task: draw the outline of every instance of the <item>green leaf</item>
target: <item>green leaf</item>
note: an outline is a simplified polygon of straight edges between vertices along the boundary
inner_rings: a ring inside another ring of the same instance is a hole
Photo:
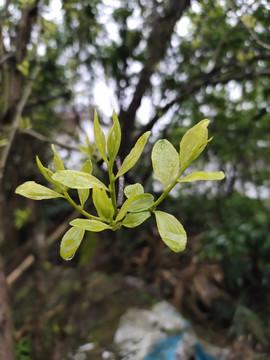
[[[81,219],[75,219],[70,222],[70,225],[75,227],[78,228],[89,231],[98,232],[102,231],[106,229],[112,229],[111,226],[100,221],[95,220]]]
[[[109,222],[111,221],[114,215],[114,209],[110,199],[109,198],[105,190],[94,187],[93,190],[93,202],[96,209],[98,213],[99,217]]]
[[[49,199],[53,198],[64,197],[63,195],[52,190],[33,181],[28,181],[16,188],[15,193],[16,193],[25,197],[36,200]]]
[[[221,180],[225,178],[225,174],[222,171],[216,172],[199,171],[199,172],[192,173],[178,180],[178,182],[190,182],[204,180]]]
[[[149,209],[153,206],[154,202],[154,198],[153,195],[149,194],[140,194],[135,196],[133,201],[129,209],[129,212],[139,212],[144,211]]]
[[[179,169],[179,156],[177,152],[171,143],[165,139],[157,141],[153,148],[152,153],[152,163],[154,172],[157,177],[162,183],[165,189],[171,183],[175,179],[178,173]]]
[[[144,193],[144,189],[142,185],[138,183],[130,185],[129,185],[125,187],[124,192],[127,198],[129,198],[130,195],[134,188],[135,187],[137,187],[136,195],[142,194]]]
[[[102,182],[92,175],[80,171],[72,170],[61,170],[63,171],[58,171],[53,175],[53,179],[70,188],[77,189],[89,189],[94,187],[94,186],[108,190],[108,189]]]
[[[131,205],[134,200],[135,197],[139,186],[138,186],[139,184],[135,186],[134,187],[128,198],[123,204],[120,210],[119,211],[118,215],[117,215],[115,220],[116,222],[122,220],[126,214],[128,212]]]
[[[186,246],[187,237],[184,229],[180,222],[172,215],[161,211],[154,211],[156,218],[158,230],[162,239],[166,244],[169,248],[175,252],[179,252],[184,250]]]
[[[189,166],[189,164],[197,158],[205,148],[208,142],[213,139],[208,139],[208,130],[207,128],[210,122],[209,120],[205,119],[197,124],[186,132],[182,139],[180,143],[180,159],[181,169],[184,170]]]
[[[77,189],[80,201],[82,208],[83,208],[85,204],[89,197],[90,192],[89,189]]]
[[[149,211],[141,211],[143,212],[134,213],[130,213],[126,215],[122,222],[122,225],[126,227],[131,228],[138,226],[151,216],[151,212]]]
[[[111,129],[110,130],[107,141],[107,148],[111,166],[112,166],[119,150],[120,145],[121,141],[121,130],[120,126],[119,121],[115,112],[114,110],[113,112],[113,125]]]
[[[136,163],[140,157],[143,150],[151,132],[149,131],[145,133],[137,140],[137,141],[134,147],[133,148],[124,160],[117,174],[116,173],[116,178],[117,178],[125,173],[131,169]]]
[[[36,156],[36,161],[40,171],[46,180],[53,183],[52,176],[53,176],[53,172],[49,169],[43,166],[38,156]]]
[[[81,171],[89,174],[92,174],[92,162],[89,158],[84,164],[81,169]]]
[[[95,109],[94,118],[94,134],[97,147],[101,155],[103,160],[108,164],[108,161],[106,151],[106,139],[104,134],[100,126],[98,119],[97,111]]]
[[[69,188],[67,187],[62,185],[58,182],[52,179],[54,173],[49,169],[44,167],[41,162],[37,155],[36,158],[36,160],[38,167],[45,179],[57,187],[61,191],[65,191]]]
[[[63,259],[67,260],[71,260],[74,256],[77,250],[80,245],[84,235],[85,231],[85,230],[79,228],[71,227],[65,234],[62,239],[60,247],[60,254]]]
[[[89,197],[89,193],[90,193],[89,189],[77,189],[81,205],[83,207],[85,203]],[[81,171],[87,173],[91,174],[92,172],[92,163],[90,159],[88,160],[87,160],[83,166],[82,165]]]
[[[54,145],[51,145],[52,149],[54,153],[53,164],[55,172],[56,171],[61,170],[65,170],[64,164],[63,163],[61,159],[55,149]]]

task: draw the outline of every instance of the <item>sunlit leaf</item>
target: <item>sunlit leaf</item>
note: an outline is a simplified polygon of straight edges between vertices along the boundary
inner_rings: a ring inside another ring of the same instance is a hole
[[[149,209],[153,206],[154,202],[154,198],[153,195],[149,194],[140,194],[135,196],[133,201],[129,209],[129,212],[139,212],[144,211]]]
[[[94,187],[93,190],[93,202],[96,209],[98,213],[99,217],[109,222],[112,220],[114,213],[114,209],[110,199],[109,198],[105,190]]]
[[[47,168],[43,166],[38,156],[36,156],[36,161],[39,168],[39,169],[44,177],[47,181],[52,182],[52,180],[53,172]]]
[[[59,182],[56,181],[52,178],[54,173],[49,169],[43,166],[38,156],[36,156],[36,160],[38,167],[45,179],[54,185],[61,191],[65,191],[69,188],[68,187],[63,185]]]
[[[225,178],[225,174],[222,171],[216,172],[199,171],[199,172],[192,173],[178,180],[178,182],[190,182],[204,180],[221,180]]]
[[[61,183],[62,184],[74,189],[89,189],[94,187],[95,186],[101,188],[103,188],[109,190],[107,188],[102,182],[92,175],[80,171],[72,170],[63,170],[61,171],[57,171],[53,176],[53,180],[55,180]]]
[[[175,179],[178,173],[179,169],[179,156],[177,152],[171,143],[165,139],[157,141],[153,148],[152,153],[152,163],[154,172],[157,177],[162,183],[165,188]]]
[[[31,199],[38,200],[49,199],[54,198],[63,197],[63,195],[52,190],[33,181],[28,181],[18,187],[14,192],[18,194]]]
[[[110,130],[107,141],[107,147],[110,163],[113,164],[119,150],[120,145],[121,141],[121,130],[118,118],[114,110],[113,112],[113,125]]]
[[[97,111],[95,109],[94,118],[94,134],[97,147],[103,159],[107,164],[108,162],[106,151],[106,139],[104,134],[100,126],[98,119]]]
[[[149,211],[141,211],[143,212],[134,213],[130,213],[126,215],[122,222],[122,225],[126,227],[131,228],[138,226],[151,216],[151,212]]]
[[[55,149],[54,145],[51,146],[54,153],[53,164],[55,172],[56,171],[61,170],[65,170],[64,164],[63,163],[61,159]]]
[[[115,220],[116,222],[122,220],[126,214],[129,210],[132,203],[133,202],[136,195],[138,189],[138,185],[135,185],[133,189],[128,198],[123,204],[119,211]]]
[[[81,171],[89,174],[92,174],[92,162],[89,158],[83,165],[81,169]]]
[[[144,189],[142,185],[138,183],[130,185],[129,185],[125,187],[124,191],[124,195],[125,194],[127,198],[129,197],[135,186],[137,188],[136,195],[142,194],[144,193]]]
[[[207,128],[210,122],[210,121],[206,119],[201,121],[196,125],[187,131],[183,137],[180,143],[180,164],[182,170],[186,169],[190,163],[198,157],[205,148],[208,142],[213,139],[208,139],[208,130]]]
[[[124,160],[122,165],[116,175],[116,179],[117,178],[125,173],[131,169],[136,163],[140,157],[142,152],[149,137],[151,131],[147,131],[149,132],[144,133],[137,141],[135,145],[127,156]]]
[[[79,228],[71,227],[65,234],[62,239],[60,247],[60,254],[63,259],[67,260],[71,260],[74,256],[77,250],[80,245],[84,235],[85,231],[85,230]]]
[[[168,247],[175,252],[179,252],[184,250],[186,246],[187,237],[184,229],[180,222],[172,215],[161,211],[154,211],[156,218],[158,230],[161,237]]]
[[[98,232],[102,231],[106,229],[111,229],[111,227],[107,224],[104,223],[100,221],[87,219],[75,219],[70,222],[70,225],[75,227],[78,228],[89,231]]]

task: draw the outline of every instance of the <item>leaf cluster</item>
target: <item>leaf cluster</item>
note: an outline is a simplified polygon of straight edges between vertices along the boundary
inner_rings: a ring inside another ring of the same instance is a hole
[[[121,143],[121,129],[117,115],[113,111],[113,124],[107,137],[101,128],[96,110],[94,120],[94,133],[97,148],[108,169],[109,181],[107,185],[102,182],[92,174],[93,165],[90,159],[85,162],[80,171],[66,169],[54,146],[52,148],[54,155],[53,162],[54,172],[49,168],[44,167],[37,156],[37,164],[43,176],[53,185],[53,189],[38,184],[33,181],[29,181],[21,185],[16,189],[16,193],[34,200],[57,198],[63,198],[70,202],[84,217],[75,219],[70,222],[71,227],[62,238],[60,249],[61,256],[67,260],[71,259],[80,245],[86,231],[98,232],[108,229],[114,231],[119,229],[123,226],[130,228],[136,227],[141,224],[154,213],[161,238],[169,248],[176,252],[183,251],[186,245],[187,235],[182,225],[173,215],[157,210],[157,207],[177,184],[181,182],[189,182],[201,180],[220,180],[224,178],[223,172],[211,172],[201,171],[182,176],[184,172],[193,161],[202,153],[210,139],[208,139],[208,130],[209,120],[203,120],[186,132],[180,142],[178,153],[172,144],[166,139],[157,140],[153,148],[151,157],[154,174],[162,184],[164,189],[160,197],[155,202],[154,195],[144,192],[143,185],[138,183],[129,185],[122,190],[120,186],[118,190],[124,192],[125,200],[120,207],[116,202],[117,197],[115,183],[119,178],[124,176],[138,161],[150,135],[149,131],[144,133],[137,141],[115,174],[114,165]],[[86,212],[86,204],[89,199],[90,194],[98,216]],[[80,204],[76,203],[69,194],[69,189],[77,189]]]

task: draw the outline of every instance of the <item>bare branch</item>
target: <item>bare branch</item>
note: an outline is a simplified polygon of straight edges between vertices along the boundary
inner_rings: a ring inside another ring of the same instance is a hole
[[[19,131],[20,133],[29,135],[43,142],[57,145],[65,149],[75,151],[80,151],[78,147],[60,142],[59,141],[50,139],[39,133],[34,130],[30,129],[19,129]]]
[[[120,175],[118,181],[118,190],[117,203],[117,207],[119,207],[123,204],[124,194],[124,188],[125,180],[123,175]],[[115,161],[116,163],[117,170],[119,171],[121,167],[121,160],[119,156],[117,156]]]
[[[248,31],[255,42],[260,46],[268,50],[270,50],[270,44],[263,42],[253,30],[246,24],[244,20],[240,17],[239,19],[242,24],[247,31]]]
[[[155,114],[152,118],[141,130],[139,136],[141,136],[145,131],[150,131],[153,127],[164,114],[175,104],[179,104],[191,95],[196,93],[201,89],[209,85],[226,84],[231,80],[240,81],[248,79],[253,79],[259,77],[270,77],[270,70],[264,70],[259,72],[255,72],[233,73],[229,68],[226,77],[226,73],[222,73],[216,74],[217,68],[212,70],[209,74],[207,74],[199,80],[193,82],[189,80],[189,84],[182,88],[182,90],[178,96],[168,103],[163,107],[157,108]]]
[[[121,151],[124,155],[128,151],[131,144],[130,137],[133,132],[135,125],[135,116],[137,111],[141,104],[142,99],[146,91],[150,86],[150,79],[157,66],[164,56],[171,38],[176,23],[181,17],[190,4],[190,0],[168,0],[167,3],[164,14],[160,14],[154,21],[152,26],[152,30],[147,41],[147,47],[148,57],[145,62],[142,70],[139,76],[139,79],[132,99],[127,110],[121,112],[123,113],[119,115],[123,122],[123,133],[126,135],[122,142]]]

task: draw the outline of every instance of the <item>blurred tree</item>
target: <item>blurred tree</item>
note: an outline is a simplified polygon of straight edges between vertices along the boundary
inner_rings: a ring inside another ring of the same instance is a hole
[[[45,153],[45,147],[39,145],[51,140],[71,127],[66,116],[71,114],[76,123],[82,124],[80,107],[90,108],[97,107],[106,124],[106,109],[96,101],[95,93],[97,85],[105,81],[112,95],[111,103],[116,107],[122,126],[124,137],[121,147],[122,157],[126,154],[140,134],[151,129],[155,135],[169,137],[178,147],[179,139],[186,128],[205,117],[213,120],[211,132],[215,138],[208,156],[212,161],[213,171],[220,167],[226,172],[227,180],[217,188],[195,188],[198,208],[205,203],[205,196],[198,196],[203,192],[209,196],[219,193],[223,200],[239,191],[242,196],[234,195],[238,200],[234,203],[226,202],[223,212],[208,208],[207,215],[212,214],[217,231],[227,232],[232,223],[222,227],[228,211],[238,214],[250,195],[261,199],[256,206],[260,207],[260,214],[264,213],[266,199],[269,195],[270,119],[269,110],[269,64],[270,43],[268,38],[269,28],[269,3],[265,0],[259,2],[240,0],[234,2],[226,0],[200,2],[195,0],[138,0],[111,2],[104,0],[84,0],[80,2],[65,0],[57,2],[46,0],[8,0],[0,3],[0,124],[1,129],[0,178],[0,246],[5,249],[18,246],[18,233],[13,224],[13,210],[21,205],[13,195],[14,188],[24,181],[35,176],[35,171],[32,166],[35,153]],[[217,245],[220,237],[212,234],[214,250],[218,258],[225,256]],[[136,175],[146,180],[152,176],[146,164]],[[269,248],[257,254],[263,261],[258,264],[257,269],[261,269],[269,253]],[[259,238],[252,236],[249,256],[263,236],[263,232]],[[192,223],[193,231],[203,223],[199,218]],[[226,236],[229,245],[235,242],[235,236]],[[263,221],[266,227],[265,218],[261,216],[254,229]],[[192,206],[189,202],[184,209],[188,214]],[[241,253],[237,250],[234,254],[236,261]],[[61,118],[55,111],[57,107],[61,109]],[[188,185],[184,188],[187,195],[190,191]],[[234,224],[235,233],[239,227]]]

